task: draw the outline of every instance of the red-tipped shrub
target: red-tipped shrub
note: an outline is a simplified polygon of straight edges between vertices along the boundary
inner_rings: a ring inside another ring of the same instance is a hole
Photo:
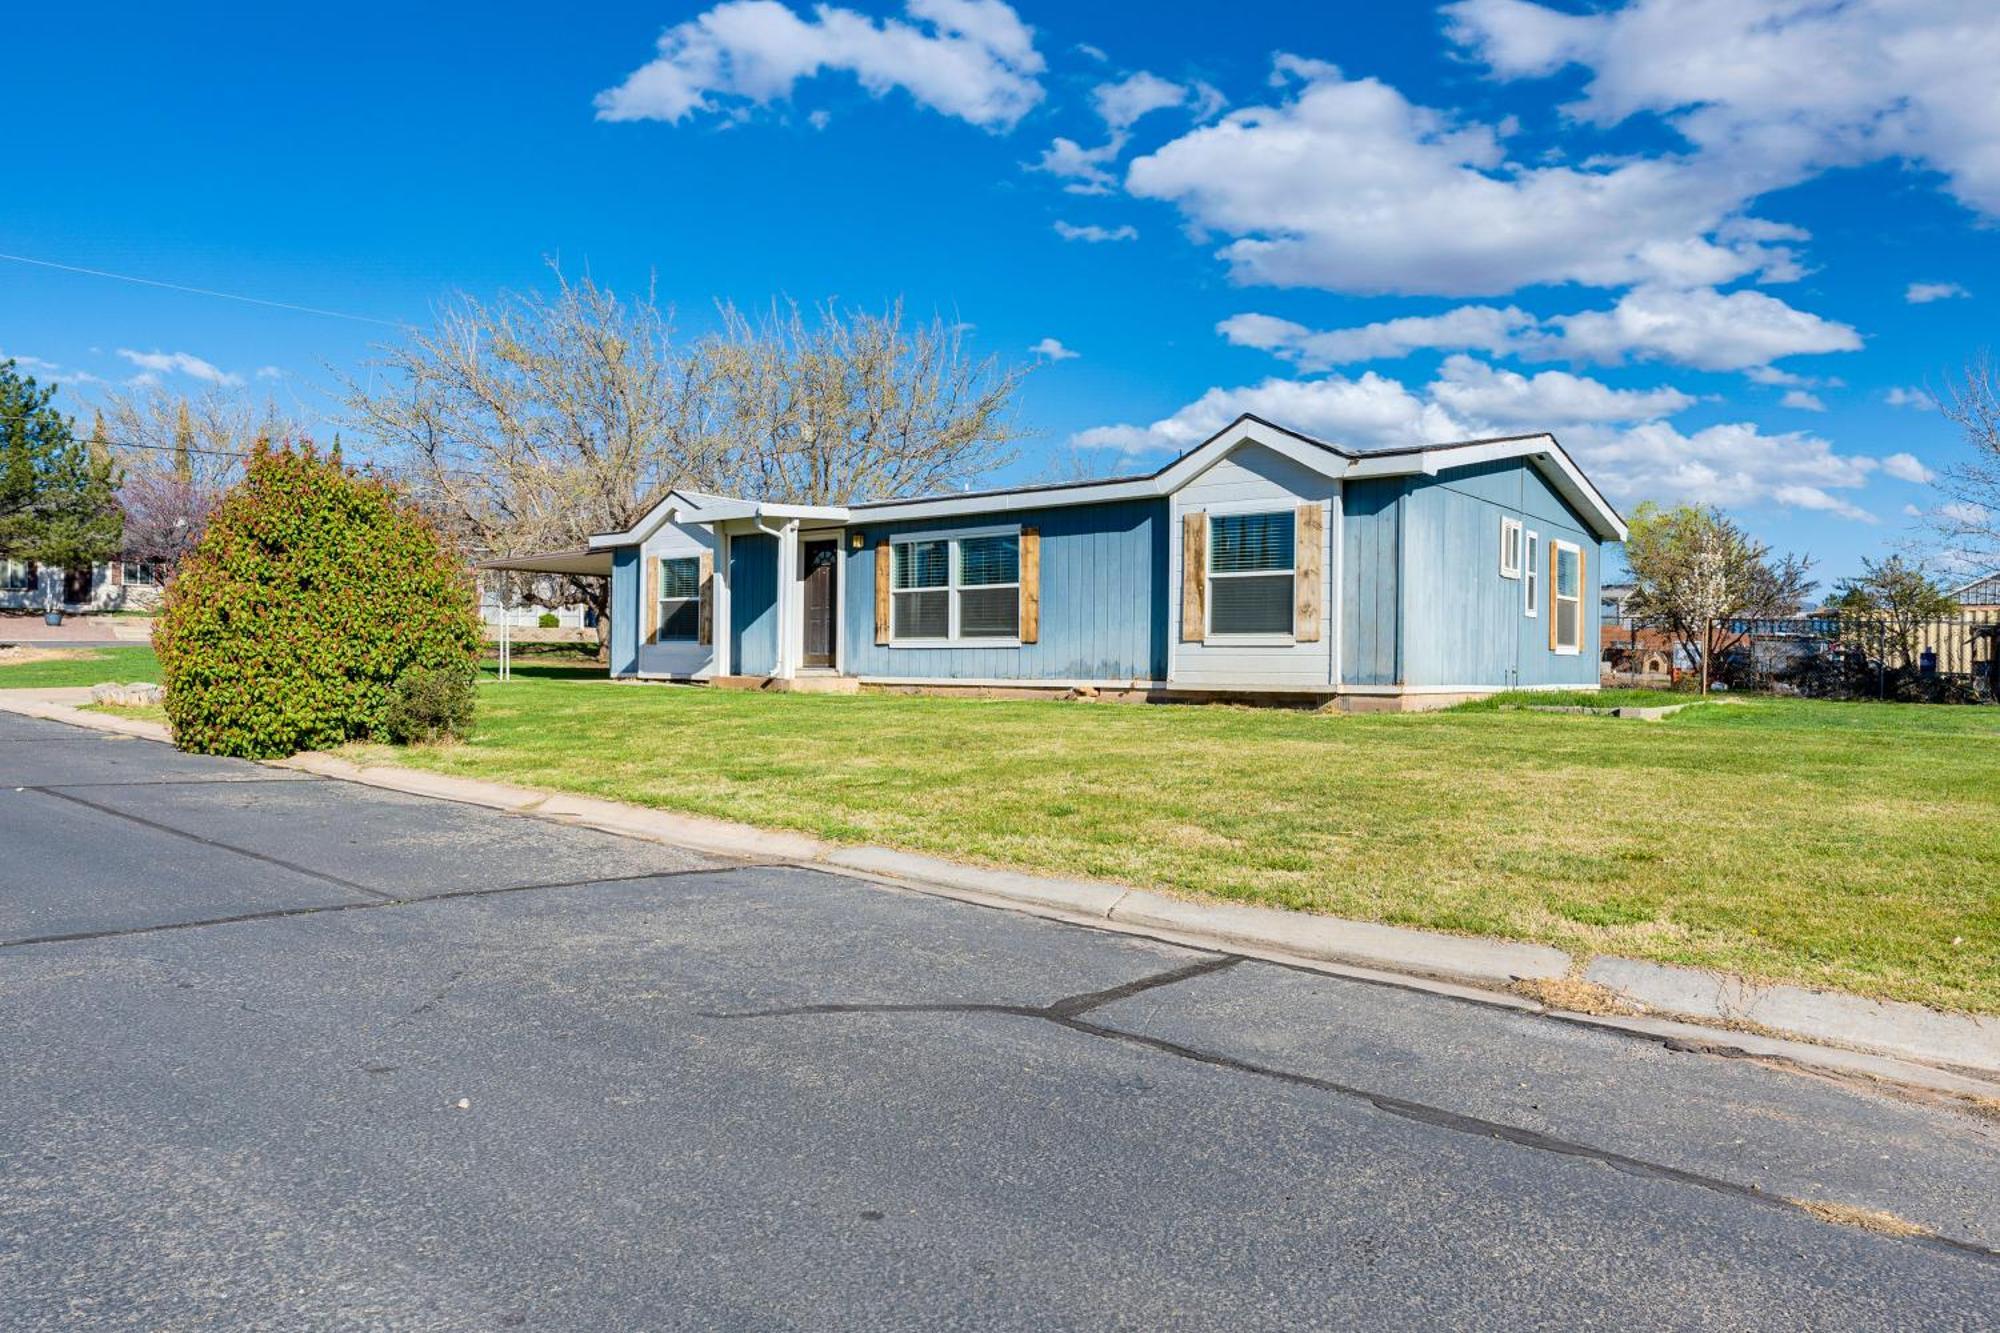
[[[396,680],[412,667],[472,669],[481,640],[471,580],[431,524],[386,483],[350,472],[336,456],[320,457],[310,447],[260,452],[250,460],[245,477],[222,501],[195,550],[183,561],[169,587],[153,634],[165,685],[164,707],[179,747],[196,752],[262,758],[381,736]]]

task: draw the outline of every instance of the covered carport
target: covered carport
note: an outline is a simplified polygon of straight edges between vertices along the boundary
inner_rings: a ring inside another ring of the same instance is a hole
[[[490,573],[496,575],[497,599],[504,611],[511,586],[505,574],[518,573],[610,579],[612,571],[612,553],[609,549],[578,548],[495,557],[477,562],[474,567],[483,578]],[[503,613],[499,630],[499,658],[498,679],[505,682],[511,678],[512,634],[509,618]]]

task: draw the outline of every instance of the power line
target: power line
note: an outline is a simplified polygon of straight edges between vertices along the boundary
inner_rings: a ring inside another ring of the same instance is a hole
[[[374,317],[272,300],[83,267],[12,254],[0,253],[0,260],[67,272],[115,280],[179,292],[235,301],[290,311],[396,328],[405,327],[401,323]]]

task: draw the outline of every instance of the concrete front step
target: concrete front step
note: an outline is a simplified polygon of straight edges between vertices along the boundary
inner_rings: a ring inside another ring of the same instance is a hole
[[[828,673],[809,673],[787,678],[764,676],[735,675],[712,677],[710,683],[720,689],[784,693],[839,694],[854,694],[860,692],[861,684],[859,678]]]

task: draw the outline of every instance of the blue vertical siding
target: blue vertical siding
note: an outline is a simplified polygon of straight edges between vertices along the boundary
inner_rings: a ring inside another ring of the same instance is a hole
[[[637,672],[638,633],[641,616],[640,548],[636,545],[613,548],[611,584],[609,604],[611,621],[610,644],[610,671],[613,676],[628,676]]]
[[[1599,600],[1607,549],[1535,468],[1523,467],[1521,513],[1525,526],[1541,534],[1542,604],[1540,618],[1524,622],[1517,681],[1523,685],[1595,684],[1600,680]],[[1548,581],[1550,539],[1559,538],[1578,546],[1583,553],[1584,571],[1580,612],[1582,621],[1581,651],[1575,655],[1556,655],[1549,647],[1549,626],[1552,609]]]
[[[1349,482],[1343,490],[1340,608],[1341,622],[1341,680],[1349,684],[1388,685],[1400,681],[1400,629],[1401,515],[1406,486],[1402,479],[1380,479]]]
[[[736,536],[730,542],[729,570],[730,588],[730,671],[742,675],[768,675],[776,669],[778,644],[777,580],[778,543],[776,537],[760,534]]]
[[[1167,584],[1167,502],[1159,500],[1100,504],[947,519],[871,524],[858,514],[853,529],[863,534],[862,550],[847,549],[842,575],[844,662],[848,675],[917,679],[1089,680],[1094,681],[1164,680],[1166,671],[1169,595]],[[1016,521],[1041,532],[1040,642],[1013,647],[902,648],[875,643],[875,545],[879,540],[915,532],[942,532]]]
[[[1440,472],[1435,478],[1412,480],[1405,505],[1403,577],[1404,683],[1415,686],[1505,687],[1514,685],[1591,684],[1598,680],[1594,609],[1602,555],[1599,542],[1528,460],[1507,460]],[[1579,546],[1585,555],[1584,644],[1578,655],[1557,655],[1548,646],[1551,610],[1547,579],[1550,543],[1557,538]],[[1515,517],[1540,535],[1542,596],[1538,617],[1526,616],[1523,580],[1503,577],[1498,567],[1502,517]]]

